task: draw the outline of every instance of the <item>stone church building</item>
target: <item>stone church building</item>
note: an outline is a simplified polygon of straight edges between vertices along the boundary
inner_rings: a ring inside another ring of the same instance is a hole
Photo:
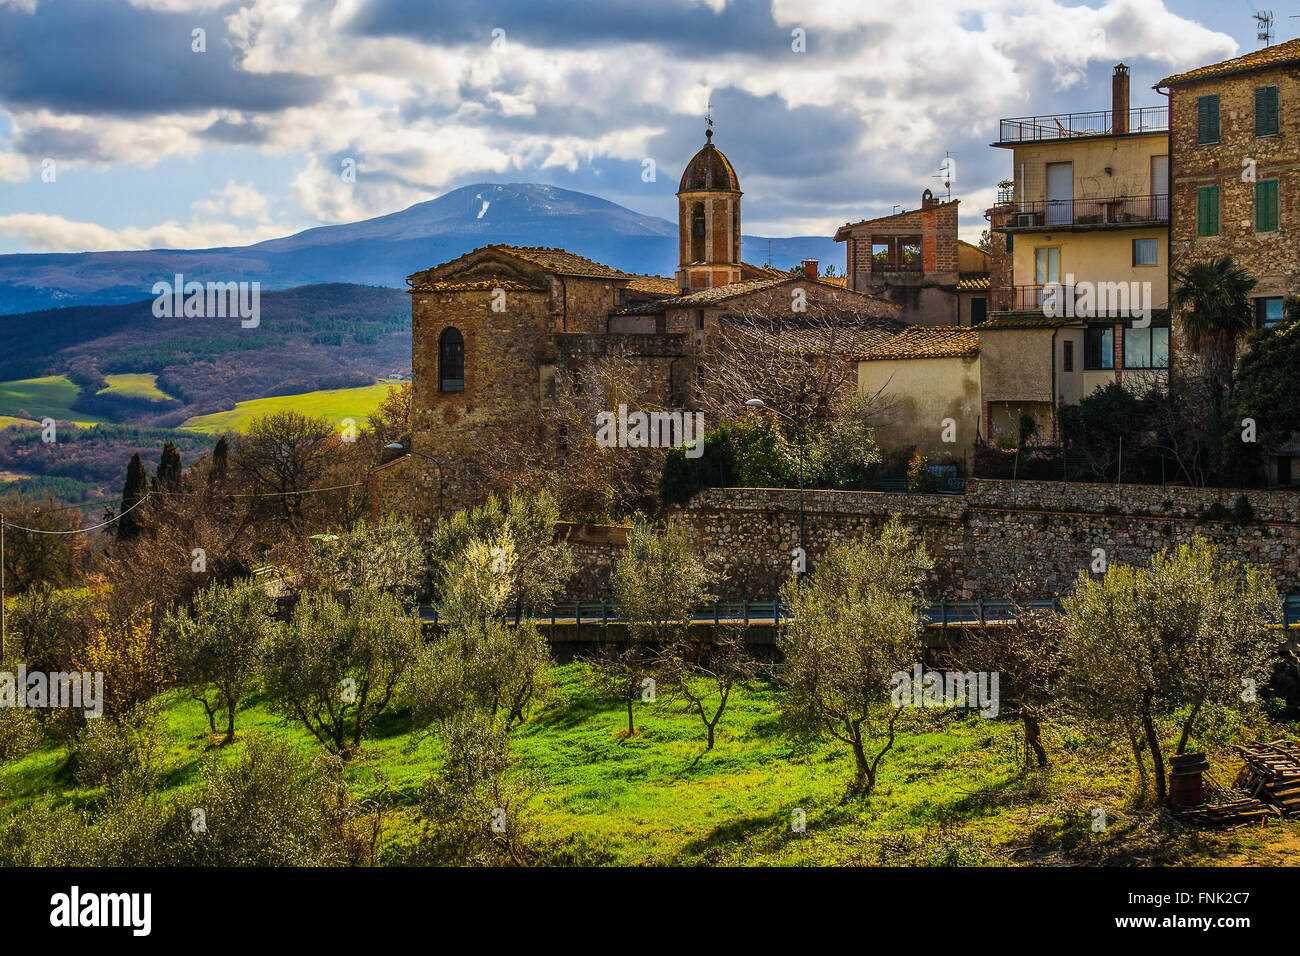
[[[704,145],[685,167],[678,192],[679,266],[674,278],[631,274],[557,248],[489,245],[410,276],[413,356],[412,456],[391,464],[414,469],[414,505],[418,526],[426,529],[439,512],[474,504],[487,494],[469,453],[476,433],[538,418],[560,367],[572,368],[598,355],[616,353],[638,365],[645,393],[664,409],[688,411],[698,407],[698,362],[735,314],[790,315],[792,301],[802,301],[808,309],[880,326],[874,338],[902,330],[899,304],[818,279],[813,260],[797,275],[743,263],[740,257],[742,192],[734,166],[713,143],[710,128]]]

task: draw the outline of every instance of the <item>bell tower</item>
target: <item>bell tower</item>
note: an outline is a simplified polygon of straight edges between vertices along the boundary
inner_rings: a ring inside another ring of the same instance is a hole
[[[691,160],[683,173],[677,195],[679,202],[679,265],[677,280],[679,287],[687,291],[713,287],[741,281],[741,236],[740,199],[742,195],[734,168],[725,155],[712,144],[712,120],[708,121],[705,146]]]

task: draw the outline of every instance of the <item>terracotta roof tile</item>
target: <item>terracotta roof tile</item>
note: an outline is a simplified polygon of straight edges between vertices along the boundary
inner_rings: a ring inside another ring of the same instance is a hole
[[[981,276],[968,276],[960,277],[956,285],[956,291],[987,291],[990,287],[990,276],[986,274]]]
[[[511,291],[539,291],[538,289],[525,283],[512,280],[500,279],[491,280],[459,281],[454,280],[425,282],[418,283],[410,287],[407,291],[411,293],[422,292],[488,291],[499,288]]]
[[[952,326],[913,326],[883,342],[857,354],[856,358],[863,361],[878,360],[940,358],[972,356],[979,352],[978,334],[969,328]]]
[[[595,261],[559,248],[545,247],[530,247],[495,244],[487,248],[495,248],[536,264],[552,272],[565,275],[623,278],[629,274]]]
[[[668,277],[647,275],[636,275],[626,284],[626,289],[633,292],[672,295],[676,295],[680,293],[676,280]]]
[[[1172,86],[1219,76],[1263,69],[1286,64],[1300,63],[1300,37],[1286,42],[1256,50],[1242,56],[1201,67],[1160,80],[1157,86]]]
[[[688,293],[673,301],[671,305],[689,307],[719,303],[743,294],[773,287],[793,277],[787,275],[780,278],[757,279],[745,280],[720,286],[716,286]]]

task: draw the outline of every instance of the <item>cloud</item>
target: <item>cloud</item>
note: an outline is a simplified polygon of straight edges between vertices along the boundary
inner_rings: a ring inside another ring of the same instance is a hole
[[[110,229],[107,234],[133,244],[257,235],[272,217],[337,222],[384,214],[464,184],[493,180],[540,181],[596,193],[672,219],[677,173],[702,142],[703,116],[711,100],[719,144],[736,164],[744,191],[746,233],[827,233],[843,221],[916,206],[947,151],[957,156],[964,231],[981,228],[983,195],[1007,173],[1007,154],[988,148],[1001,116],[1108,108],[1110,68],[1121,58],[1134,70],[1134,106],[1162,102],[1143,88],[1167,73],[1236,54],[1231,38],[1169,11],[1160,0],[1109,0],[1086,7],[1069,0],[954,0],[943,16],[915,30],[894,7],[851,0],[607,0],[599,4],[559,5],[527,0],[449,3],[408,0],[111,0],[89,5],[49,0],[33,5],[0,1],[0,109],[10,119],[9,143],[0,144],[0,179],[19,182],[45,156],[66,165],[151,167],[164,158],[234,147],[275,159],[292,185],[276,209],[246,184],[194,180],[195,224],[165,223],[136,234]],[[29,245],[109,241],[59,217],[39,219],[42,196],[32,191],[33,218],[9,227]],[[207,29],[207,54],[190,53],[191,29]],[[656,183],[640,181],[643,158],[658,166]],[[793,30],[805,31],[806,53],[791,48]],[[355,163],[355,182],[340,175],[347,160]],[[504,47],[492,47],[495,28],[504,30]]]
[[[94,223],[78,221],[55,215],[38,213],[0,214],[0,233],[17,238],[31,252],[73,252],[160,249],[200,249],[244,245],[282,236],[288,231],[287,226],[265,223],[246,229],[226,222],[202,222],[196,220],[184,225],[169,221],[146,227],[108,228]]]

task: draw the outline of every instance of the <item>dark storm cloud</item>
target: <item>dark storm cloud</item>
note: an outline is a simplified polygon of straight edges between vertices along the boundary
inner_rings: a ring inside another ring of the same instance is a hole
[[[249,121],[233,122],[223,118],[216,121],[200,132],[201,136],[212,141],[234,145],[255,146],[267,142],[270,138],[270,131],[265,124]]]
[[[324,81],[291,73],[255,74],[243,72],[233,60],[220,10],[197,14],[172,14],[134,8],[121,0],[58,0],[43,2],[30,14],[10,5],[0,6],[0,103],[9,107],[46,108],[60,112],[129,115],[194,111],[216,107],[256,111],[274,111],[318,101],[327,89]],[[207,53],[191,52],[191,30],[205,28]]]
[[[362,36],[400,36],[440,45],[491,42],[494,28],[506,30],[506,40],[537,48],[586,49],[625,43],[649,43],[677,55],[700,57],[732,53],[791,55],[791,25],[778,25],[772,17],[770,0],[732,0],[718,13],[705,4],[681,0],[492,0],[480,3],[435,0],[373,0],[355,15],[349,28]],[[833,54],[862,49],[863,31],[852,30],[837,34],[809,29],[806,36],[807,55]],[[872,42],[885,42],[891,28],[882,27],[871,30]]]

